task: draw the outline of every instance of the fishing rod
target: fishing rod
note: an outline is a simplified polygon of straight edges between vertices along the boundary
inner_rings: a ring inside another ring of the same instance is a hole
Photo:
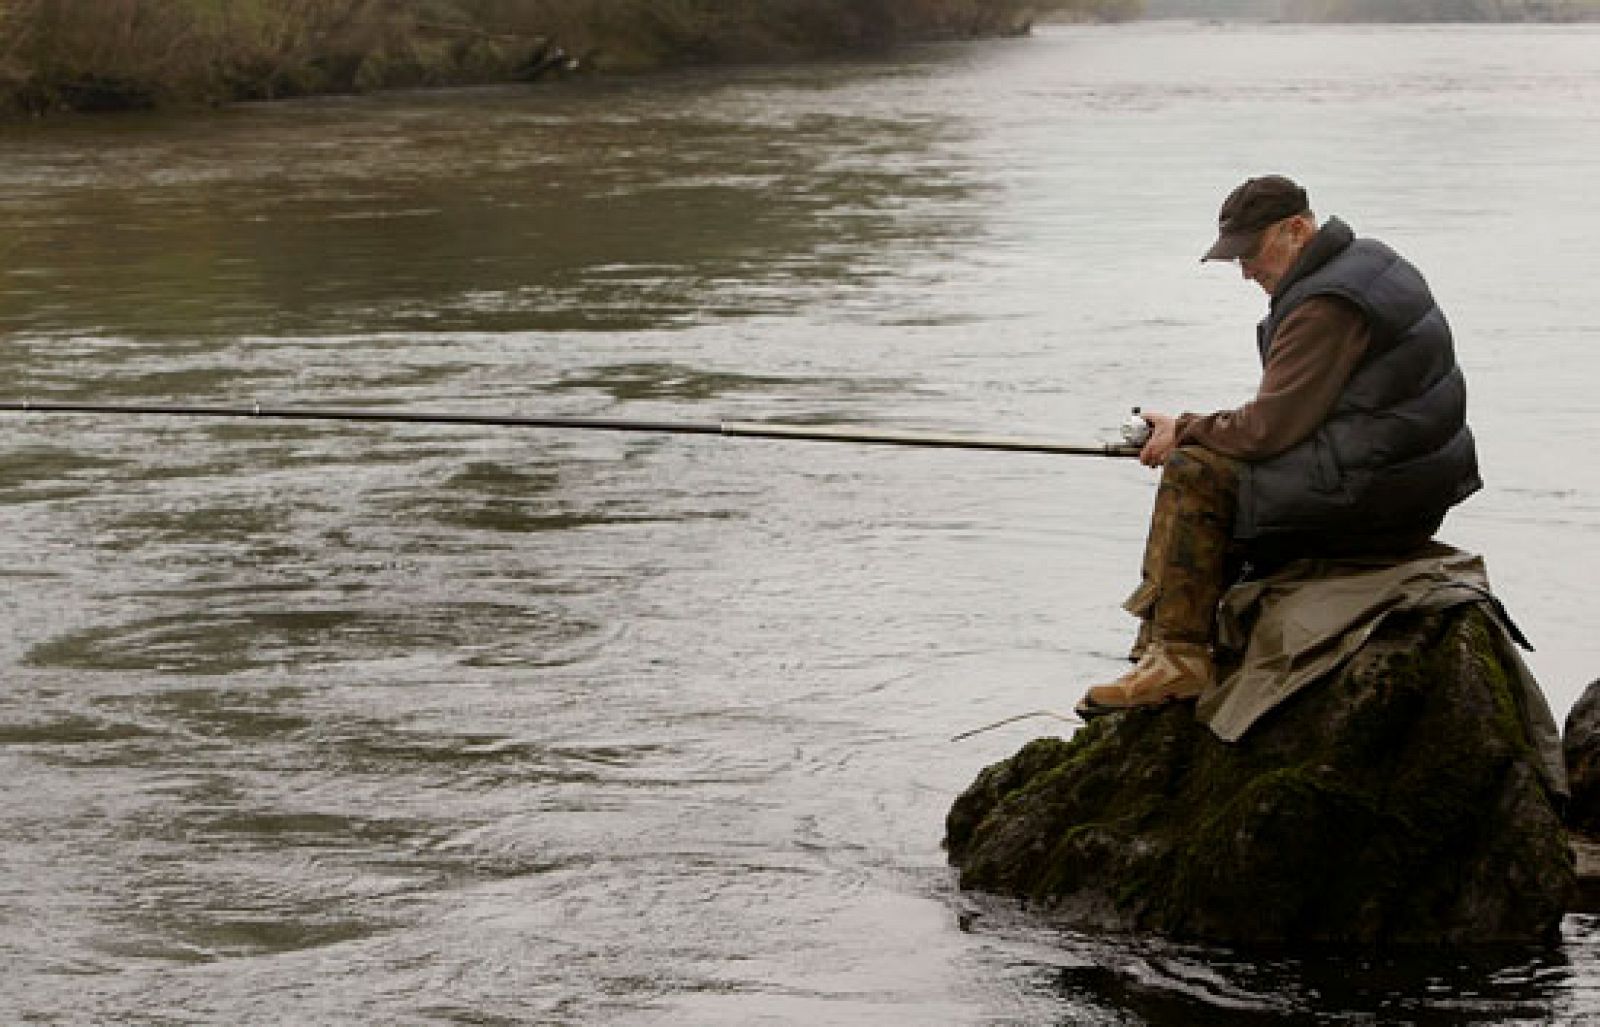
[[[594,417],[530,416],[428,411],[391,411],[381,409],[195,405],[191,404],[93,403],[23,400],[0,402],[0,412],[201,418],[225,418],[403,424],[463,425],[736,437],[897,446],[1037,453],[1078,456],[1137,457],[1140,448],[1127,442],[1088,445],[1029,438],[887,430],[856,426],[828,427],[770,422],[734,421],[665,421]]]

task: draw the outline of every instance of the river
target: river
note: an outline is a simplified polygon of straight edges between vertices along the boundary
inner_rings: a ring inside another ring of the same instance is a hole
[[[1133,462],[568,431],[3,414],[0,688],[0,1010],[6,1023],[1578,1023],[1600,1016],[1600,922],[1573,914],[1553,951],[1277,957],[1065,933],[958,893],[939,845],[948,804],[979,770],[1061,723],[1033,719],[953,743],[952,735],[1022,712],[1069,708],[1085,684],[1117,672],[1133,626],[1117,606],[1132,583],[1155,479]],[[1030,39],[924,48],[877,60],[244,106],[209,113],[76,119],[0,128],[0,391],[18,399],[347,406],[703,420],[766,419],[1099,440],[1129,409],[1209,409],[1243,400],[1257,373],[1249,333],[1264,299],[1231,268],[1198,264],[1225,192],[1247,174],[1282,170],[1306,182],[1317,208],[1393,243],[1423,267],[1455,326],[1488,487],[1451,516],[1443,537],[1484,554],[1559,719],[1600,671],[1592,592],[1600,530],[1600,469],[1587,444],[1600,365],[1600,116],[1600,28],[1590,27],[1292,27],[1165,24],[1041,29]]]

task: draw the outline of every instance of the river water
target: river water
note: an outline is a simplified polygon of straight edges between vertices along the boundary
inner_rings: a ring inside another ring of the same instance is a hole
[[[1135,572],[1154,477],[1131,462],[597,432],[4,415],[0,741],[0,1008],[7,1023],[1562,1023],[1600,1016],[1600,922],[1574,914],[1556,951],[1284,958],[1072,935],[957,892],[940,848],[944,811],[978,770],[1061,723],[1034,719],[954,743],[952,735],[1020,712],[1069,708],[1084,684],[1117,672],[1132,624],[1117,608]],[[1589,451],[1600,321],[1600,32],[1592,27],[1299,28],[1161,24],[1041,30],[1031,39],[917,50],[884,60],[251,106],[200,115],[77,120],[0,129],[0,366],[10,398],[382,407],[704,420],[761,418],[1098,440],[1129,407],[1207,409],[1241,401],[1257,374],[1248,331],[1264,301],[1234,270],[1198,264],[1221,196],[1244,175],[1279,169],[1304,179],[1318,208],[1394,243],[1423,267],[1455,324],[1489,487],[1450,518],[1444,537],[1484,553],[1559,718],[1600,670],[1592,594],[1600,520],[1600,466]]]

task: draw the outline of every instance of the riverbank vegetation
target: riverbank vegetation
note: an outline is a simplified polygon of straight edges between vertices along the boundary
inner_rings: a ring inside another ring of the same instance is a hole
[[[1032,5],[1042,17],[1053,20],[1115,22],[1138,20],[1145,15],[1145,0],[1043,0]]]
[[[777,0],[379,0],[0,0],[0,113],[41,113],[55,110],[136,108],[415,86],[512,81],[585,70],[640,70],[671,65],[783,59],[889,47],[899,42],[1026,32],[1031,10],[1041,6],[1097,12],[1128,6],[1121,0]]]
[[[1034,16],[1088,20],[1129,20],[1144,16],[1265,17],[1299,21],[1427,21],[1582,20],[1600,17],[1600,3],[1584,0],[1198,0],[708,0],[0,0],[0,117],[68,110],[100,110],[202,104],[400,87],[505,82],[593,71],[635,71],[679,65],[793,59],[854,51],[883,50],[903,42],[1023,33]]]

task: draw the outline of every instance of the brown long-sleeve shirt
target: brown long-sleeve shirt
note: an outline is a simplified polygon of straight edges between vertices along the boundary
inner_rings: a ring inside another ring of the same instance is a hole
[[[1238,408],[1204,415],[1186,413],[1177,417],[1177,438],[1179,445],[1199,445],[1223,455],[1247,462],[1262,461],[1285,451],[1312,434],[1327,417],[1370,342],[1370,331],[1365,317],[1353,303],[1337,297],[1321,295],[1304,301],[1280,325],[1270,345],[1256,397]]]

